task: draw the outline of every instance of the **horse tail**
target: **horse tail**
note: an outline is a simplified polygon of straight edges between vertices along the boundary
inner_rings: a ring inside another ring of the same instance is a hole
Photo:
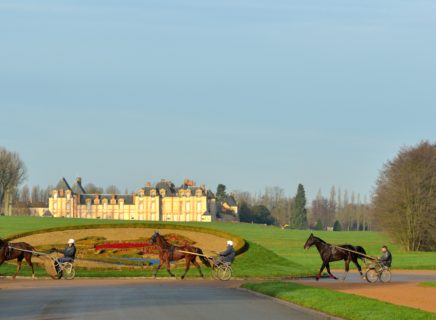
[[[196,253],[201,254],[199,257],[202,262],[208,267],[210,268],[211,266],[209,259],[207,259],[204,255],[203,257],[203,253],[202,249],[198,248],[197,247]]]
[[[364,255],[366,255],[366,253],[365,249],[361,246],[355,246],[355,251],[356,251]],[[357,254],[356,253],[357,258],[359,258],[363,260],[364,258],[364,256]]]

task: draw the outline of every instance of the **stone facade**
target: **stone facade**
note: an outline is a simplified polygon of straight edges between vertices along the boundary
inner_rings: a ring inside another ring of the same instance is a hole
[[[58,184],[57,188],[53,190],[49,199],[49,206],[48,210],[54,217],[77,218],[156,221],[187,221],[210,222],[214,219],[212,215],[215,209],[210,205],[215,203],[213,195],[210,191],[206,190],[204,186],[198,187],[191,180],[186,180],[181,187],[176,188],[172,182],[163,180],[152,187],[149,183],[143,188],[132,194],[88,194],[82,185],[79,177],[72,189],[64,177]]]

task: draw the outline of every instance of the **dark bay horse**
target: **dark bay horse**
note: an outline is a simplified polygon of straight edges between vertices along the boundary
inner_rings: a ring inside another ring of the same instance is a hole
[[[10,260],[17,259],[17,268],[16,272],[13,276],[14,279],[21,269],[23,259],[25,259],[28,264],[31,268],[32,272],[32,278],[35,278],[33,263],[31,262],[32,252],[26,252],[29,251],[35,251],[35,249],[29,244],[25,242],[12,243],[8,243],[7,241],[0,239],[0,265],[2,265],[5,261]],[[21,251],[16,249],[22,249],[27,251]]]
[[[196,260],[197,256],[196,254],[200,254],[203,255],[203,251],[199,248],[192,246],[188,245],[176,246],[171,244],[161,235],[156,231],[150,239],[150,243],[156,245],[159,251],[159,256],[160,262],[157,268],[156,268],[153,276],[156,277],[157,273],[163,264],[166,264],[167,271],[172,277],[176,276],[171,272],[170,267],[170,262],[185,259],[186,265],[185,271],[181,278],[184,279],[190,267],[191,263],[195,265],[200,273],[201,277],[203,277],[203,274],[201,270],[200,265]],[[201,260],[206,266],[211,267],[209,260],[202,256],[198,256]],[[181,251],[192,252],[193,254],[186,253]]]
[[[345,274],[342,280],[346,280],[345,279],[349,271],[349,265],[351,261],[355,264],[361,276],[363,277],[362,269],[358,262],[358,258],[363,259],[363,257],[359,254],[344,250],[340,250],[343,248],[358,252],[363,254],[367,254],[363,247],[359,246],[354,246],[349,244],[339,245],[332,245],[327,243],[323,240],[311,234],[304,245],[304,249],[307,250],[312,246],[315,245],[318,251],[323,262],[319,272],[317,275],[316,280],[320,278],[322,272],[326,267],[329,276],[334,279],[338,279],[331,272],[329,263],[331,262],[343,260],[345,261]]]

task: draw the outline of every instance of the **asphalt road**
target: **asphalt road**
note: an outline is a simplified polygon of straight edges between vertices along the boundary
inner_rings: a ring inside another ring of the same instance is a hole
[[[260,320],[269,319],[279,320],[284,319],[288,320],[325,319],[325,317],[280,303],[268,298],[255,295],[249,292],[242,291],[229,284],[225,285],[220,282],[212,281],[175,281],[113,280],[109,281],[79,280],[68,281],[38,280],[33,281],[25,280],[18,280],[14,283],[10,280],[3,280],[0,290],[0,319],[12,319],[16,320],[27,319],[137,319],[175,320],[180,319],[186,320],[195,319],[215,320],[240,319]]]

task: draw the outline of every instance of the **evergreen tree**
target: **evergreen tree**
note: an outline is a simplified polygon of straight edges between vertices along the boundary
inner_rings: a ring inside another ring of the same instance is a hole
[[[302,184],[299,184],[298,187],[297,193],[295,197],[293,207],[291,221],[291,226],[294,228],[299,229],[303,229],[307,228],[307,220],[306,199],[305,192],[304,188]]]
[[[218,201],[224,201],[227,195],[226,190],[226,186],[222,184],[219,184],[217,187],[216,197]]]
[[[337,220],[334,222],[333,229],[333,231],[341,231],[342,229],[340,222]]]

